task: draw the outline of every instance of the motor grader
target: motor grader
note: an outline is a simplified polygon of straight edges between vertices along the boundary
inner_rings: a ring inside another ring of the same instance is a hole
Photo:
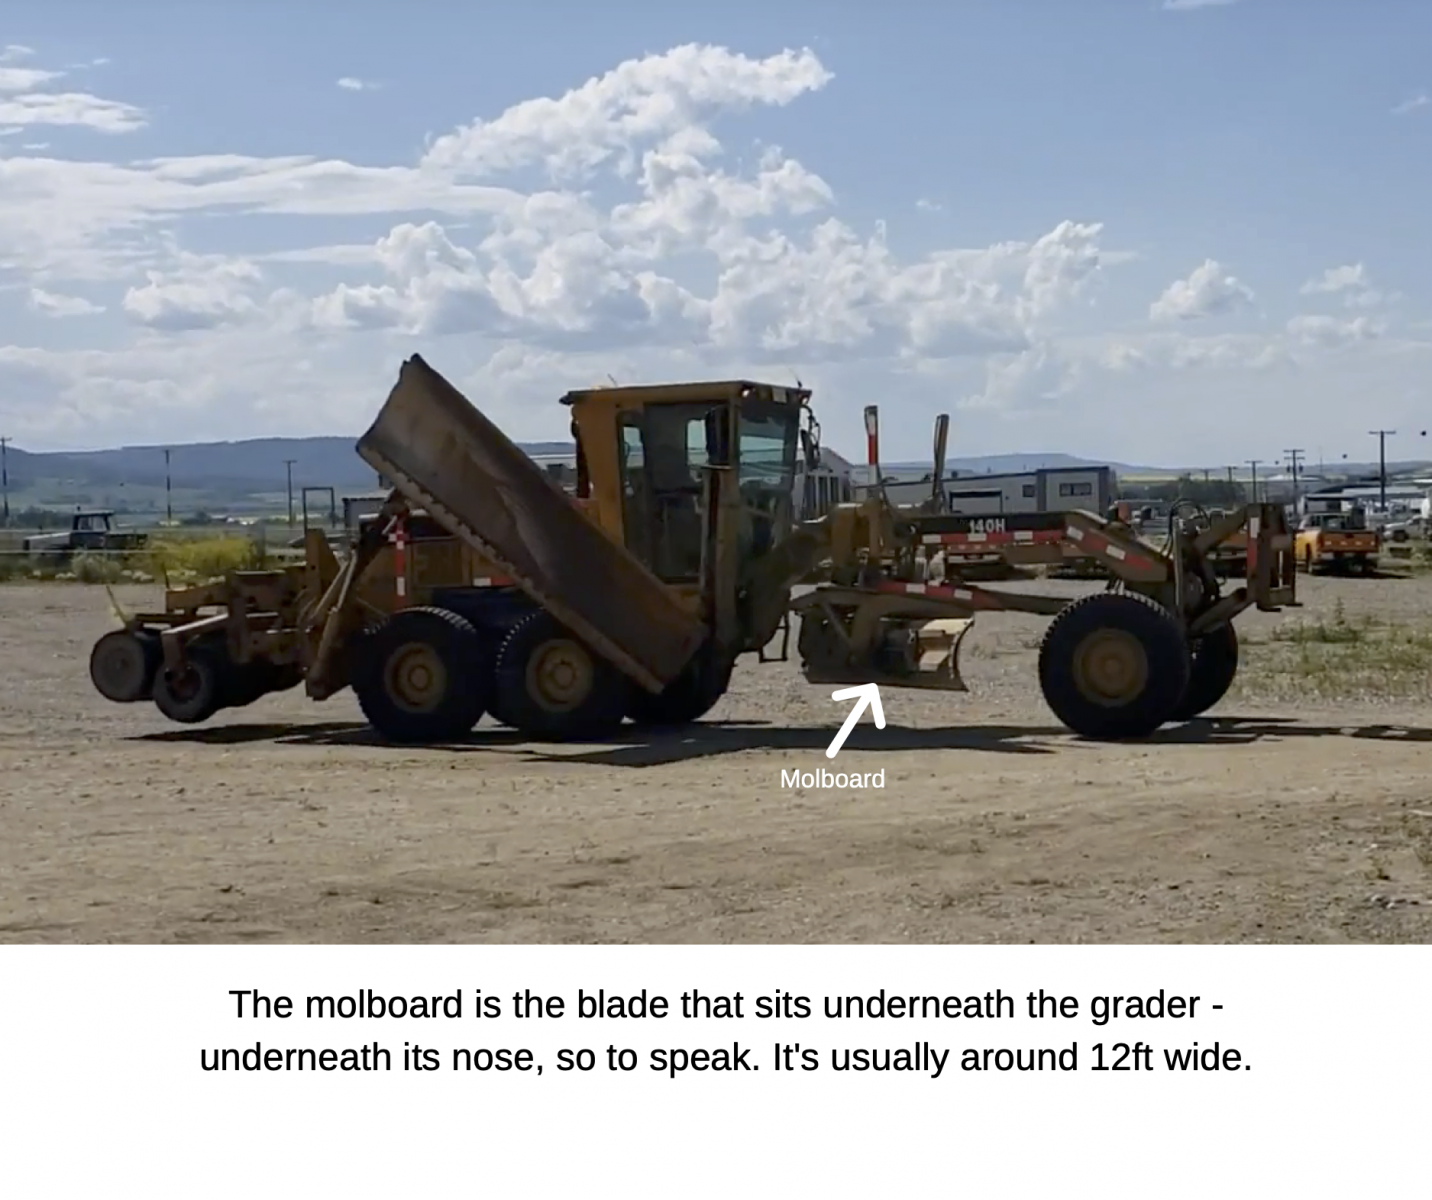
[[[891,505],[879,490],[810,522],[794,519],[793,492],[797,459],[819,464],[819,431],[807,390],[743,381],[593,389],[565,395],[577,450],[576,495],[568,495],[437,372],[415,355],[356,450],[394,489],[340,562],[318,532],[307,536],[305,564],[278,571],[237,572],[210,584],[167,592],[164,612],[129,616],[93,649],[90,674],[100,692],[116,702],[150,699],[173,721],[196,722],[299,683],[317,701],[351,687],[372,728],[394,742],[440,742],[462,737],[486,714],[535,738],[565,740],[609,736],[627,719],[646,725],[687,723],[705,715],[726,690],[737,658],[765,652],[781,635],[784,658],[794,616],[802,671],[811,682],[963,691],[958,649],[979,611],[1010,610],[1051,616],[1038,659],[1042,694],[1061,721],[1084,737],[1132,738],[1204,711],[1223,696],[1238,666],[1233,618],[1251,605],[1269,611],[1295,603],[1291,540],[1281,508],[1256,504],[1204,527],[1175,522],[1162,549],[1090,512],[983,518]],[[985,589],[953,576],[929,583],[924,564],[941,548],[966,554],[991,547],[1017,565],[1092,558],[1110,571],[1107,591],[1074,600]],[[1210,565],[1217,545],[1246,530],[1250,552],[1246,582],[1225,594]],[[878,470],[878,409],[866,409],[873,478]]]

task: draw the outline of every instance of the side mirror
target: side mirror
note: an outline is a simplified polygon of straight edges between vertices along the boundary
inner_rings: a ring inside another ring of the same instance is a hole
[[[800,434],[804,462],[808,473],[812,473],[820,466],[820,450],[818,441],[809,429],[801,429]]]

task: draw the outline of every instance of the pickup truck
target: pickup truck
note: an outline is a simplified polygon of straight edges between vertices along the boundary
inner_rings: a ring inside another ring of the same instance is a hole
[[[69,530],[33,535],[24,539],[22,547],[25,552],[38,555],[66,557],[77,553],[89,551],[134,551],[142,548],[148,543],[148,535],[142,532],[118,529],[113,523],[114,512],[105,510],[91,510],[74,512]]]
[[[1376,567],[1382,540],[1377,531],[1368,528],[1358,515],[1347,513],[1317,513],[1304,516],[1295,534],[1295,550],[1297,561],[1310,574],[1319,569],[1328,569],[1340,572],[1355,569],[1360,573],[1370,573]]]

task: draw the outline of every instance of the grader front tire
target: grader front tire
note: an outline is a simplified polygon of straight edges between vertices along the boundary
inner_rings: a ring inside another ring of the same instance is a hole
[[[1190,680],[1183,699],[1175,710],[1172,719],[1176,721],[1190,720],[1200,716],[1223,699],[1235,677],[1239,666],[1239,645],[1236,632],[1232,624],[1226,624],[1193,640],[1190,646]]]
[[[1055,715],[1077,735],[1096,740],[1123,740],[1147,737],[1171,719],[1187,693],[1190,677],[1190,654],[1181,630],[1170,615],[1153,601],[1132,592],[1096,594],[1074,602],[1057,615],[1047,630],[1040,649],[1039,674],[1044,697]]]

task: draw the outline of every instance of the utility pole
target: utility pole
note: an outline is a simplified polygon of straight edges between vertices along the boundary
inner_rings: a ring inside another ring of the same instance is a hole
[[[8,444],[11,439],[7,437],[0,437],[0,490],[3,490],[3,524],[8,528],[10,521],[10,511],[8,491],[8,465],[7,452]]]
[[[1264,460],[1255,460],[1248,460],[1251,470],[1251,492],[1250,503],[1258,503],[1258,485],[1257,468]]]
[[[1396,430],[1369,431],[1370,436],[1374,436],[1379,439],[1380,489],[1380,509],[1385,511],[1387,507],[1386,489],[1387,485],[1387,478],[1385,448],[1385,441],[1387,436],[1395,436]]]
[[[172,499],[171,449],[165,447],[164,452],[166,479],[166,523],[172,526],[173,522]]]
[[[292,473],[292,469],[297,460],[286,458],[285,463],[287,475],[288,521],[290,529],[295,525]]]
[[[1293,504],[1296,511],[1299,500],[1299,473],[1301,460],[1306,455],[1302,449],[1285,449],[1284,453],[1290,462],[1293,480]]]

